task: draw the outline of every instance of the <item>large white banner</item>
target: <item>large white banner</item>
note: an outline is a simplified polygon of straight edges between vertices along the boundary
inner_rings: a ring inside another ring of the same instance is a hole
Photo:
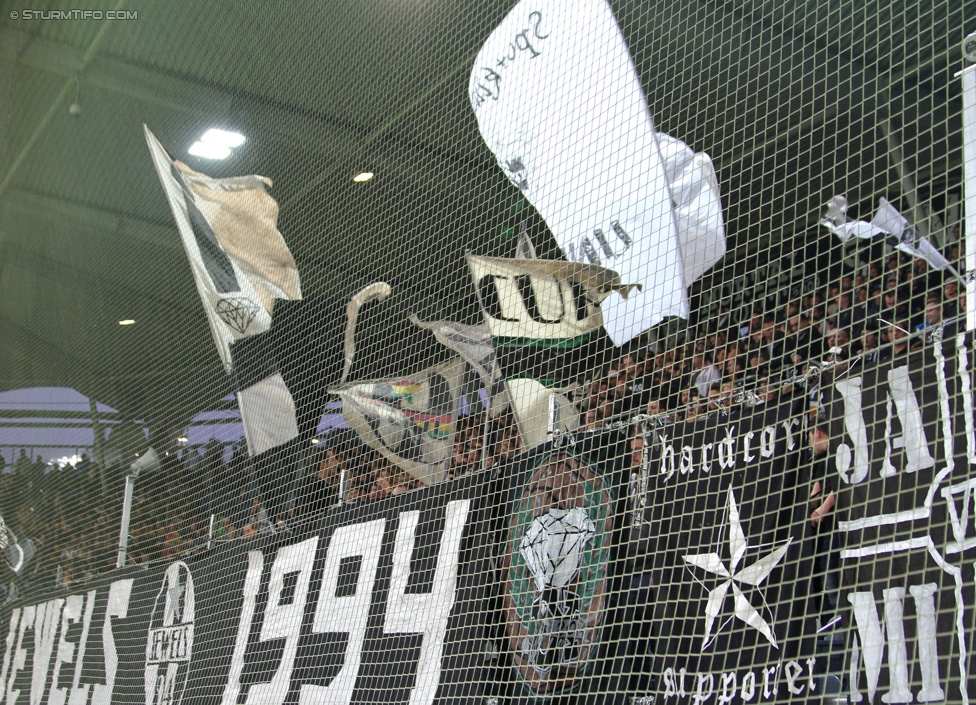
[[[642,292],[625,300],[614,294],[603,303],[604,326],[618,346],[670,315],[688,316],[687,285],[724,253],[724,233],[714,174],[704,155],[696,155],[681,142],[663,135],[664,148],[671,157],[666,163],[631,57],[612,12],[605,0],[583,0],[571,3],[558,0],[523,0],[508,14],[478,54],[470,80],[470,97],[482,134],[506,174],[540,212],[567,258],[616,269],[622,281],[642,284]],[[682,232],[688,237],[688,258],[682,251]]]
[[[586,0],[574,3],[558,1],[520,2],[491,35],[476,60],[471,78],[470,95],[482,135],[510,179],[539,210],[568,259],[587,259],[616,270],[625,282],[641,282],[644,291],[626,300],[611,295],[604,304],[604,324],[613,341],[620,345],[668,315],[688,316],[681,257],[671,210],[667,182],[643,93],[613,14],[603,0]]]

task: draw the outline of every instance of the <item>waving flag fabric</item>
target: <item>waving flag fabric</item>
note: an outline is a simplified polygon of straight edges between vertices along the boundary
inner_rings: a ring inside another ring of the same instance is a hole
[[[616,345],[624,343],[669,315],[688,316],[687,286],[725,252],[724,228],[714,173],[706,155],[696,155],[678,140],[655,133],[641,85],[614,14],[605,0],[523,2],[519,2],[490,36],[475,60],[469,84],[469,95],[482,135],[508,178],[539,211],[568,259],[600,264],[616,270],[625,281],[643,284],[641,293],[626,299],[613,295],[603,303],[606,329]]]
[[[870,223],[852,220],[846,215],[847,201],[844,195],[833,197],[827,205],[827,211],[821,224],[845,242],[852,238],[870,239],[878,235],[889,235],[894,248],[911,256],[924,259],[929,265],[938,270],[948,270],[959,276],[946,258],[905,219],[891,203],[884,198],[880,198],[878,211]]]
[[[343,417],[366,443],[404,471],[427,485],[444,479],[451,458],[464,365],[464,360],[455,359],[447,363],[412,374],[389,379],[348,384],[334,390],[343,400]]]

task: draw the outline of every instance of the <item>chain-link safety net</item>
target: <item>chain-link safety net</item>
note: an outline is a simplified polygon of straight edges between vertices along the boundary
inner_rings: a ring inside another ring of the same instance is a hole
[[[342,703],[521,705],[753,705],[776,702],[967,703],[976,695],[976,436],[973,406],[976,230],[976,7],[958,0],[911,2],[648,0],[347,0],[316,3],[3,0],[0,32],[0,705],[264,705]]]

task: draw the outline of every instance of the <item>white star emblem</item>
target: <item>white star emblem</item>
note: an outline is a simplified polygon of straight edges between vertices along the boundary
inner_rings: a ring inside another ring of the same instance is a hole
[[[722,610],[730,586],[734,597],[734,616],[760,632],[778,650],[778,645],[769,625],[743,593],[737,583],[758,587],[783,558],[792,540],[792,536],[782,545],[759,559],[751,565],[735,572],[749,547],[741,527],[738,510],[731,487],[728,494],[729,544],[731,556],[731,567],[727,569],[718,553],[701,554],[684,556],[683,561],[727,579],[710,591],[705,609],[705,633],[702,646],[703,653],[711,642],[712,629]],[[728,618],[716,631],[728,624],[732,617]]]

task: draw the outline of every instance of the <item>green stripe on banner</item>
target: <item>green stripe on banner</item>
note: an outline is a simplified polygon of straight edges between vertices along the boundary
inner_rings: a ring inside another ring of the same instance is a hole
[[[519,337],[515,338],[493,337],[492,342],[496,348],[520,348],[531,347],[543,349],[570,349],[579,347],[593,340],[600,331],[596,330],[573,338],[542,339]]]

